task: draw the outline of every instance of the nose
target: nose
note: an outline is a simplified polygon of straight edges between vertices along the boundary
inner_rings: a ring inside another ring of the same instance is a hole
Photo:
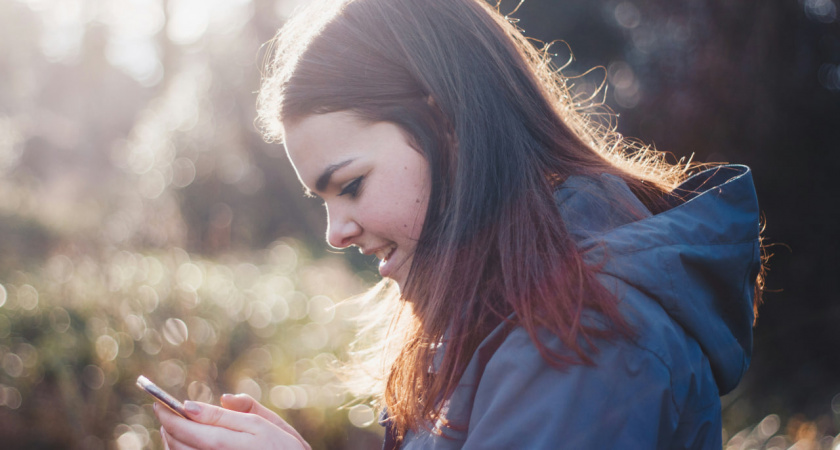
[[[327,237],[328,244],[335,248],[342,249],[354,244],[357,237],[361,234],[362,230],[361,226],[347,214],[334,208],[332,212],[328,206],[327,211],[328,220]]]

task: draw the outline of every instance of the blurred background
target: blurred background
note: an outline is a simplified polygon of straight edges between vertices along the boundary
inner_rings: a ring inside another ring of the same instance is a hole
[[[378,449],[382,433],[371,408],[348,397],[329,369],[346,354],[354,307],[338,303],[377,281],[373,261],[355,253],[327,253],[323,240],[325,221],[320,203],[304,197],[280,145],[264,143],[252,124],[264,44],[298,3],[291,0],[1,0],[0,5],[0,438],[3,448],[143,449],[161,446],[150,402],[133,384],[141,372],[179,397],[214,402],[225,392],[247,392],[289,420],[317,448]],[[838,194],[833,176],[840,164],[840,26],[837,0],[566,0],[527,0],[515,14],[528,37],[564,42],[553,47],[560,65],[574,52],[574,60],[565,70],[580,92],[593,92],[606,79],[605,103],[618,115],[618,130],[683,159],[748,164],[754,171],[771,257],[766,300],[756,327],[753,364],[742,386],[724,398],[724,440],[729,448],[836,448],[840,422],[840,309],[835,262]],[[518,1],[501,3],[502,13],[513,11]]]

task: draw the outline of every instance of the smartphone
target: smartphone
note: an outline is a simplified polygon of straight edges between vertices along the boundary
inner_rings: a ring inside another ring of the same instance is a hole
[[[189,419],[184,408],[183,403],[156,385],[144,376],[140,375],[137,379],[137,386],[154,397],[171,410],[182,417]]]

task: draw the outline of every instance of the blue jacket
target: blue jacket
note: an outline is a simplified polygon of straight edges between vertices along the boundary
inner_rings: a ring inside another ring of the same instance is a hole
[[[523,328],[499,326],[482,342],[445,407],[445,415],[454,428],[438,424],[439,433],[408,433],[400,449],[683,449],[721,449],[720,396],[735,387],[748,367],[752,347],[753,291],[760,260],[758,205],[749,168],[742,166],[724,166],[698,173],[679,187],[688,200],[662,213],[638,219],[626,213],[628,205],[647,211],[619,178],[604,175],[597,179],[580,177],[567,179],[555,196],[568,230],[590,264],[603,263],[599,279],[619,297],[621,310],[637,333],[636,338],[603,343],[594,357],[595,366],[577,365],[559,371],[546,363]],[[563,345],[553,334],[543,333],[540,340],[551,349],[562,350]],[[621,195],[603,195],[607,186],[612,193],[617,188]]]

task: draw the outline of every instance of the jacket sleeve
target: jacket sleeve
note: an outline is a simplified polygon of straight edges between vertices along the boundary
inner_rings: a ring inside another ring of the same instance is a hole
[[[678,424],[679,416],[672,394],[670,370],[656,355],[624,341],[602,345],[593,366],[579,365],[559,370],[547,364],[523,329],[519,328],[510,335],[489,361],[477,387],[464,449],[503,449],[516,448],[539,449],[573,448],[578,449],[641,449],[666,448]],[[555,337],[547,336],[545,342],[552,348],[559,344]]]

